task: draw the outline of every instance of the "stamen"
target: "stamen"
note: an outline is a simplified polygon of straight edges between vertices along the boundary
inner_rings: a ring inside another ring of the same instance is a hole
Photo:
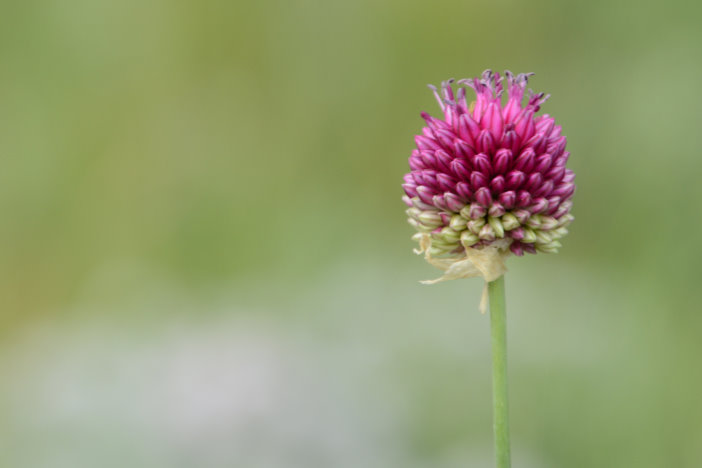
[[[539,110],[541,105],[550,98],[550,94],[546,94],[542,93],[535,94],[530,88],[528,92],[529,94],[529,98],[527,107],[532,107],[535,113]]]
[[[431,84],[426,85],[431,89],[442,111],[444,111],[445,107],[444,103],[439,94],[438,91],[437,87]]]
[[[453,77],[452,79],[447,80],[442,82],[442,88],[445,100],[454,103],[454,96],[451,84],[452,85],[454,81]]]

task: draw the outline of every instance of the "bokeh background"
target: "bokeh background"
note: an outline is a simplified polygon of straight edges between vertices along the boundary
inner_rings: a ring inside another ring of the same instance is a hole
[[[426,83],[477,75],[486,68],[536,72],[529,87],[553,94],[543,110],[556,117],[569,139],[570,167],[577,173],[576,220],[560,254],[512,259],[507,279],[514,467],[699,467],[702,463],[702,367],[701,248],[702,3],[689,1],[492,1],[344,0],[178,1],[31,0],[0,5],[0,467],[53,467],[421,468],[488,467],[492,465],[489,323],[477,310],[482,284],[477,280],[420,286],[438,273],[413,254],[400,186],[422,110],[437,111]]]

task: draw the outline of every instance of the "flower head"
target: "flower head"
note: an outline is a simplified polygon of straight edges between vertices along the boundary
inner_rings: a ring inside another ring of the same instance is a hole
[[[408,220],[418,231],[416,237],[433,257],[464,258],[468,250],[492,247],[506,255],[510,252],[520,257],[525,252],[556,252],[561,245],[559,239],[565,235],[573,217],[570,212],[574,190],[574,173],[565,167],[569,154],[566,150],[566,137],[561,135],[561,129],[549,115],[534,116],[549,96],[529,90],[528,97],[524,99],[529,74],[514,75],[506,70],[507,99],[503,99],[503,76],[486,69],[481,77],[457,81],[458,88],[454,93],[453,80],[443,82],[440,91],[430,85],[444,115],[437,119],[424,112],[420,114],[427,124],[415,138],[417,147],[409,158],[410,172],[404,176]],[[476,93],[476,100],[469,105],[466,99],[466,86]]]

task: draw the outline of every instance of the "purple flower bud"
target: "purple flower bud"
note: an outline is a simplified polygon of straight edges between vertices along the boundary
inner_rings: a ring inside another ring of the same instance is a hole
[[[486,207],[476,202],[471,204],[470,207],[469,217],[472,219],[476,219],[481,218],[485,216],[487,212]]]
[[[536,197],[542,197],[550,194],[552,191],[554,187],[553,181],[549,180],[546,180],[545,182],[536,188],[533,192],[533,196]]]
[[[534,152],[538,154],[542,152],[545,148],[546,142],[546,136],[543,134],[535,134],[526,144],[527,147],[533,148]]]
[[[494,177],[490,183],[490,188],[492,192],[498,194],[503,192],[505,187],[505,180],[503,176],[501,175],[497,175],[499,176]]]
[[[481,187],[486,187],[488,184],[488,180],[486,176],[482,173],[478,171],[472,171],[470,178],[470,184],[474,191]]]
[[[549,140],[548,144],[546,148],[546,151],[553,155],[557,159],[563,152],[566,146],[566,137],[564,136],[553,140]]]
[[[463,140],[457,139],[454,144],[455,153],[457,157],[462,157],[466,159],[472,157],[475,153],[475,149],[469,144]]]
[[[451,163],[451,170],[454,175],[460,179],[465,180],[469,179],[470,175],[470,167],[467,161],[459,158],[455,158]]]
[[[440,148],[438,144],[433,140],[426,137],[427,136],[419,135],[415,137],[415,141],[419,150],[430,150],[434,151]]]
[[[485,208],[489,207],[492,203],[492,199],[491,194],[489,189],[485,187],[480,187],[475,193],[475,198],[477,202]]]
[[[535,131],[535,127],[533,119],[534,110],[530,109],[524,109],[520,115],[517,119],[515,123],[515,131],[519,137],[523,141],[527,141],[534,135]]]
[[[532,201],[532,198],[530,193],[525,190],[519,190],[517,193],[517,200],[516,205],[519,207],[526,207],[530,205]]]
[[[514,156],[519,150],[519,146],[521,143],[517,134],[514,130],[507,130],[503,138],[501,144],[502,148],[507,149],[511,151]]]
[[[501,193],[498,198],[499,202],[508,210],[514,208],[516,201],[516,193],[512,190]]]
[[[555,125],[555,120],[546,114],[544,114],[541,118],[536,121],[536,131],[539,133],[543,133],[549,137]]]
[[[509,231],[509,236],[514,239],[516,240],[520,240],[524,238],[524,228],[520,227]]]
[[[444,198],[442,195],[437,194],[432,197],[432,205],[437,208],[444,210],[448,210],[448,207]]]
[[[520,224],[525,225],[528,220],[531,216],[531,212],[527,210],[523,209],[519,209],[512,212],[512,214],[516,217]]]
[[[494,165],[494,172],[497,174],[503,174],[507,172],[512,163],[512,151],[506,148],[502,148],[496,152],[493,167]]]
[[[562,182],[567,183],[573,182],[575,178],[575,174],[571,171],[572,170],[566,169],[564,177],[563,176]]]
[[[526,148],[517,158],[514,165],[514,169],[528,173],[533,170],[535,157],[536,156],[533,148]]]
[[[409,157],[409,165],[412,170],[420,170],[425,169],[425,165],[418,151],[416,150],[416,154],[413,152],[412,156]]]
[[[457,182],[451,175],[443,173],[439,173],[436,177],[437,184],[440,190],[446,192],[453,190]]]
[[[566,203],[568,202],[563,202],[558,208],[552,215],[554,218],[559,219],[568,213],[570,209],[570,206]]]
[[[532,192],[542,183],[543,179],[542,175],[538,172],[534,172],[529,175],[525,184],[525,189]]]
[[[557,196],[550,196],[548,199],[548,206],[547,211],[550,213],[554,212],[556,208],[557,208],[561,201],[561,198]]]
[[[524,250],[523,250],[521,242],[515,241],[510,245],[510,249],[515,255],[519,256],[523,256],[524,254]]]
[[[497,102],[493,102],[489,104],[481,122],[481,126],[489,131],[494,141],[501,141],[503,130],[503,118],[501,114],[501,110]]]
[[[529,208],[529,211],[535,214],[537,213],[541,213],[547,210],[548,206],[548,201],[544,198],[537,198]]]
[[[548,135],[549,136],[549,140],[556,140],[560,138],[561,137],[561,133],[562,127],[559,125],[554,125],[553,129],[551,131]]]
[[[494,202],[490,207],[488,211],[489,216],[498,218],[504,215],[506,211],[504,207],[500,203]]]
[[[435,192],[425,186],[418,186],[416,189],[417,195],[421,201],[429,205],[433,205],[433,199],[432,199],[435,194]]]
[[[506,182],[506,188],[510,190],[515,190],[519,188],[525,182],[526,178],[525,174],[520,171],[516,170],[511,172],[507,175]]]
[[[420,171],[425,168],[424,163],[418,153],[416,156],[410,156],[409,158],[409,162],[410,168],[414,171]]]
[[[433,189],[436,185],[436,171],[428,169],[428,170],[419,171],[412,173],[413,178],[416,185],[424,185]]]
[[[552,163],[552,157],[549,153],[544,153],[537,157],[535,165],[535,171],[540,173],[545,174],[547,170],[551,167]]]
[[[493,138],[490,132],[486,128],[480,132],[477,141],[476,148],[479,152],[489,154],[494,154],[495,148],[495,143]]]
[[[551,193],[554,196],[559,196],[563,200],[570,198],[573,194],[576,186],[572,183],[563,183],[554,189]]]
[[[453,149],[453,144],[455,136],[452,131],[441,129],[435,130],[436,139],[444,148],[449,150]]]
[[[567,160],[570,154],[568,151],[562,153],[559,157],[554,160],[553,166],[556,167],[565,167],[567,163]]]
[[[516,154],[519,149],[520,144],[520,140],[518,136],[514,130],[509,130],[505,132],[501,146],[505,149],[509,149],[512,153],[512,154]]]
[[[472,199],[472,192],[470,188],[470,185],[466,182],[459,182],[456,186],[456,191],[457,195],[467,202]]]
[[[435,157],[437,162],[436,166],[440,171],[447,172],[450,170],[450,165],[453,159],[446,151],[442,150],[437,150],[435,153]]]
[[[480,129],[477,123],[467,114],[462,114],[459,119],[459,135],[461,139],[468,143],[473,143],[477,139]]]
[[[460,211],[465,205],[465,203],[460,197],[453,193],[448,192],[444,194],[444,199],[449,211],[456,212]]]
[[[479,171],[486,176],[490,176],[492,170],[492,166],[487,155],[481,153],[474,156],[472,160],[473,169]]]
[[[562,180],[565,174],[565,166],[555,166],[550,169],[545,175],[546,178],[552,180],[556,184]]]
[[[437,166],[437,164],[436,159],[434,155],[434,151],[426,150],[420,150],[419,154],[424,163],[425,168],[433,168]]]
[[[536,253],[536,249],[534,245],[535,244],[524,244],[523,242],[522,246],[525,252],[532,253],[530,254],[534,254]]]

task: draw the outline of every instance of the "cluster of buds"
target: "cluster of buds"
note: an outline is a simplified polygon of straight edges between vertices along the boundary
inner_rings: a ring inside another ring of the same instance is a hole
[[[416,240],[431,236],[431,256],[462,257],[466,248],[480,249],[486,246],[495,246],[520,256],[527,252],[555,253],[561,245],[559,239],[565,235],[573,217],[570,213],[575,186],[573,172],[565,167],[569,154],[566,150],[566,137],[561,135],[561,129],[549,115],[534,116],[549,96],[530,92],[523,106],[525,91],[529,74],[514,75],[506,71],[508,98],[502,105],[503,77],[487,69],[480,78],[461,80],[457,84],[473,88],[477,99],[469,106],[466,99],[466,87],[459,87],[454,95],[453,79],[442,83],[442,92],[431,86],[444,115],[442,120],[425,113],[421,114],[427,125],[415,139],[417,147],[409,159],[411,172],[405,175],[403,187],[406,194],[403,199],[408,206],[409,223],[417,229]]]

